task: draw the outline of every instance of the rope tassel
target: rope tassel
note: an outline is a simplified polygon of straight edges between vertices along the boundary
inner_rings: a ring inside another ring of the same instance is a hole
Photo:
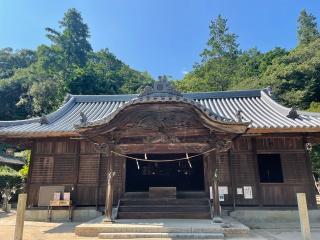
[[[137,168],[139,171],[140,168],[138,160],[136,159]]]
[[[188,162],[190,168],[192,168],[192,165],[189,158],[188,153],[186,153],[186,158]]]

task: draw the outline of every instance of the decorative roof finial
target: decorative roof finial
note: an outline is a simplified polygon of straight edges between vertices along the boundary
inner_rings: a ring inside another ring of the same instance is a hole
[[[235,115],[237,119],[237,122],[242,123],[243,122],[243,118],[242,113],[243,113],[241,109],[237,110],[237,111]]]
[[[43,114],[40,118],[40,125],[44,125],[49,124],[49,122],[46,116],[46,115]]]
[[[85,113],[81,111],[80,114],[80,125],[86,125],[87,121],[87,117]]]
[[[145,87],[143,91],[139,96],[140,97],[150,96],[155,97],[164,97],[177,96],[182,97],[182,94],[175,89],[173,85],[172,87],[170,80],[169,82],[167,76],[163,75],[158,77],[158,81],[155,81],[154,84],[153,88],[149,86]]]
[[[297,109],[294,105],[294,107],[292,107],[287,116],[289,118],[294,119],[299,118],[299,115],[297,111]]]
[[[271,96],[272,96],[272,87],[271,86],[267,86],[266,90],[268,95]]]

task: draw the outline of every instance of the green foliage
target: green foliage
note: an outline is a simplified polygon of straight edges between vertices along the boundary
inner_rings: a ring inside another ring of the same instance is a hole
[[[59,29],[46,28],[47,36],[51,42],[51,46],[40,45],[36,51],[26,50],[14,51],[10,48],[0,49],[0,100],[1,104],[0,113],[0,120],[5,120],[22,119],[43,114],[47,114],[57,109],[62,103],[64,98],[67,93],[76,94],[106,94],[137,93],[146,85],[152,83],[152,79],[148,73],[142,73],[132,69],[117,58],[106,49],[95,52],[93,51],[89,41],[89,28],[83,21],[81,14],[76,9],[69,9],[60,22]]]
[[[320,112],[320,102],[311,102],[310,106],[308,110],[308,111],[315,112]]]
[[[11,191],[12,189],[16,189],[18,185],[19,190],[23,185],[23,181],[19,173],[16,171],[6,166],[0,166],[0,192],[2,193],[0,196],[0,200],[2,197],[3,193],[9,192],[8,191],[8,189],[10,189],[10,196],[8,200],[12,199],[13,197],[13,201],[17,200],[17,196],[18,192],[14,191],[14,192]],[[7,195],[9,194],[4,194]]]
[[[309,14],[305,11],[307,10],[302,10],[299,17],[298,22],[298,38],[299,44],[307,44],[313,41],[319,37],[319,33],[317,27],[316,17],[311,14]]]
[[[314,145],[310,154],[310,156],[312,163],[313,172],[315,172],[318,176],[319,178],[320,176],[320,145],[316,145],[315,147]]]
[[[219,15],[215,21],[211,21],[211,23],[209,27],[210,31],[210,35],[209,39],[207,43],[207,48],[201,54],[202,59],[204,62],[209,60],[213,58],[226,57],[231,57],[231,58],[236,56],[238,52],[238,48],[237,37],[234,33],[228,33],[229,29],[227,25],[227,20],[220,15]]]
[[[0,166],[0,189],[2,189],[6,186],[7,182],[10,186],[21,184],[22,183],[22,179],[18,172],[6,166]]]

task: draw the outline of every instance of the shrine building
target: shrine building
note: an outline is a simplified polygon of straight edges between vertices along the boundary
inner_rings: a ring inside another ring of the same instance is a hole
[[[256,208],[273,207],[293,207],[297,205],[296,194],[300,192],[306,193],[309,207],[316,208],[316,193],[309,154],[312,144],[319,143],[320,135],[320,114],[289,109],[281,105],[274,100],[270,89],[212,92],[181,93],[174,89],[163,76],[150,87],[146,87],[140,95],[70,95],[59,109],[53,113],[36,118],[13,121],[0,121],[0,143],[20,144],[31,150],[31,159],[27,184],[27,208],[36,208],[47,205],[44,194],[53,189],[61,189],[65,192],[70,192],[72,202],[75,207],[94,207],[101,212],[109,204],[116,208],[118,218],[210,218],[211,210],[210,198],[219,199],[222,209],[248,207]],[[218,191],[212,188],[217,181]]]

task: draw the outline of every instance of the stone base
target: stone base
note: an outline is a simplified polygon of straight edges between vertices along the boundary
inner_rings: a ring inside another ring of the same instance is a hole
[[[73,221],[80,222],[84,222],[98,217],[102,215],[102,213],[97,211],[94,207],[78,207],[80,208],[75,208],[73,211]],[[31,209],[27,209],[25,213],[25,220],[28,221],[42,221],[46,222],[48,217],[48,213],[47,209],[41,209],[33,208]],[[55,209],[53,210],[52,211],[52,222],[64,222],[69,221],[69,210],[67,209]]]
[[[222,239],[226,236],[247,236],[249,232],[249,228],[229,217],[223,218],[223,222],[228,222],[231,224],[226,227],[219,223],[213,223],[212,220],[176,219],[130,219],[125,220],[120,219],[112,224],[105,224],[103,221],[103,217],[99,217],[86,223],[81,224],[75,227],[75,233],[79,236],[115,239],[121,237],[121,239],[148,238],[165,238],[198,239]]]
[[[230,212],[230,216],[242,222],[250,227],[255,228],[278,228],[279,226],[283,226],[283,224],[287,224],[291,226],[295,226],[299,227],[299,214],[298,210],[278,210],[250,209],[241,209]],[[311,225],[320,223],[320,210],[309,210],[309,220]]]

